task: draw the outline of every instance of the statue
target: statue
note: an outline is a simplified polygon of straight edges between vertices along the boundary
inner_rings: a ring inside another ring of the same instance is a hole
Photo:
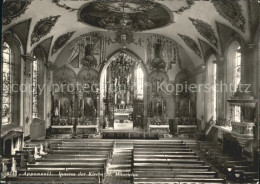
[[[34,158],[37,159],[42,157],[39,155],[37,147],[35,145],[34,150]]]
[[[47,153],[45,153],[43,149],[43,145],[41,143],[40,145],[40,155],[47,155]]]

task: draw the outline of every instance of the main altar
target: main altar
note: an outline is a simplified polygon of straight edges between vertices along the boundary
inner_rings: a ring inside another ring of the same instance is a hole
[[[133,130],[134,126],[133,125],[132,117],[133,109],[131,106],[126,107],[125,109],[123,105],[122,104],[122,108],[114,110],[114,129],[117,130]]]

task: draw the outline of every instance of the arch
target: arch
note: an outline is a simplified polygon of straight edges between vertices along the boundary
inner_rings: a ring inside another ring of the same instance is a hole
[[[135,53],[132,50],[128,49],[118,49],[113,52],[107,57],[106,62],[103,62],[100,68],[99,78],[100,84],[100,97],[98,105],[98,110],[100,119],[102,120],[104,116],[103,111],[104,111],[103,106],[103,99],[105,95],[101,92],[104,92],[105,91],[105,87],[103,84],[104,75],[105,71],[112,62],[112,57],[120,53],[121,52],[123,52],[129,55],[138,61],[139,61],[141,68],[144,74],[144,81],[145,83],[148,79],[148,71],[142,59]],[[144,120],[146,120],[147,116],[147,88],[144,87],[144,94],[143,98],[144,106]]]
[[[102,71],[103,73],[104,68],[105,68],[110,65],[111,61],[112,62],[111,58],[115,55],[121,52],[124,52],[131,56],[135,59],[141,62],[142,64],[142,68],[146,74],[148,74],[148,70],[145,65],[144,61],[142,60],[140,56],[139,56],[134,52],[131,50],[127,48],[123,49],[118,49],[114,51],[109,55],[108,56],[106,60],[106,62],[103,62],[100,68],[100,78],[101,76]]]
[[[212,55],[215,55],[216,59],[219,58],[219,53],[214,49],[213,48],[209,49],[206,53],[204,59],[205,57],[205,63],[207,63]]]
[[[47,60],[48,56],[43,47],[39,45],[37,46],[33,49],[33,50],[31,54],[33,57],[33,55],[38,59],[44,63],[47,63]]]

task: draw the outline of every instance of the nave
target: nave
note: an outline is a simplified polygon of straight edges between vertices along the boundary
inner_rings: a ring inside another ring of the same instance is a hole
[[[1,55],[0,134],[1,183],[10,183],[146,183],[258,183],[260,102],[260,23],[260,0],[3,0]]]
[[[185,140],[127,140],[77,139],[54,139],[29,142],[25,144],[23,151],[17,151],[17,153],[6,160],[6,166],[2,172],[14,172],[3,179],[8,183],[87,183],[186,183],[220,183],[231,182],[236,183],[253,182],[257,182],[257,170],[254,171],[253,162],[246,161],[241,158],[233,158],[222,153],[219,144],[214,144],[203,141],[197,141],[189,139]],[[219,161],[219,165],[212,161]]]

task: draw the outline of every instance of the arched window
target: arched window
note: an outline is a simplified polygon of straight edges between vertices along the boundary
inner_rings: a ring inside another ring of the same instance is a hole
[[[228,84],[232,85],[228,88],[231,90],[227,93],[227,96],[228,94],[227,99],[233,98],[232,97],[238,89],[240,83],[241,77],[241,54],[240,49],[241,49],[240,45],[237,41],[233,41],[229,46],[227,52],[227,84]],[[228,118],[233,121],[240,122],[241,122],[241,107],[237,106],[229,106],[227,110],[228,110],[227,118]]]
[[[13,108],[13,87],[12,87],[14,83],[14,68],[13,55],[13,51],[9,45],[5,42],[3,44],[3,61],[2,66],[3,70],[2,75],[2,124],[8,124],[12,122]]]
[[[235,55],[233,71],[233,81],[234,89],[237,89],[240,83],[241,77],[241,59],[240,46],[238,46],[236,50]],[[237,106],[236,105],[233,109],[234,113],[233,111],[233,117],[232,119],[237,122],[241,122],[241,107]]]
[[[143,91],[144,79],[144,74],[142,69],[140,65],[138,65],[136,72],[137,88],[137,99],[143,99],[144,89]]]
[[[217,119],[217,82],[217,64],[214,63],[215,59],[216,61],[216,56],[212,54],[209,58],[207,64],[207,82],[211,87],[207,94],[208,98],[207,99],[208,103],[207,104],[207,113],[208,115],[207,120],[210,120],[212,117],[214,121],[215,120]]]
[[[35,61],[34,59],[32,66],[33,64],[32,71],[33,71],[32,74],[32,81],[33,91],[32,98],[33,96],[32,104],[33,102],[32,107],[33,118],[39,117],[38,116],[38,100],[39,96],[38,91],[38,86],[39,70],[39,63],[38,59],[35,56],[33,57],[37,59]]]

